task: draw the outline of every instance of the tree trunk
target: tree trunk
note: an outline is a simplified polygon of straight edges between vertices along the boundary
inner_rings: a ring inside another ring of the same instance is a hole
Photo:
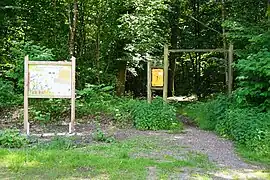
[[[180,15],[180,9],[179,7],[180,3],[178,0],[174,0],[171,5],[172,9],[171,20],[170,24],[171,32],[171,45],[172,49],[177,49],[178,47],[178,43],[179,23],[178,23]],[[169,64],[168,83],[168,97],[176,95],[174,94],[175,88],[175,78],[176,64],[176,60],[177,54],[175,53],[171,53],[169,57]]]
[[[100,84],[100,37],[99,26],[98,24],[98,29],[96,37],[96,64],[97,74],[98,84]]]
[[[70,36],[69,40],[70,38],[69,46],[70,56],[74,56],[75,50],[75,38],[76,28],[78,16],[78,4],[77,0],[74,0],[73,11],[73,18],[72,23],[70,20]]]
[[[123,96],[125,91],[125,85],[126,77],[127,61],[119,61],[118,68],[118,73],[116,87],[116,95],[119,96]]]
[[[229,84],[228,83],[228,53],[224,51],[224,56],[225,72],[225,85]],[[226,36],[225,28],[226,27],[222,26],[222,30],[223,42],[223,46],[224,50],[227,49]],[[222,23],[226,22],[225,21],[225,0],[222,0]]]

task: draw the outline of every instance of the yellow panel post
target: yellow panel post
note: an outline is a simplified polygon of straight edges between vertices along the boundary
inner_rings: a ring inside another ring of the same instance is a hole
[[[163,99],[166,103],[167,100],[168,88],[168,71],[169,63],[168,56],[169,54],[168,45],[165,45],[164,48],[164,79],[163,94]]]
[[[228,94],[230,95],[232,94],[233,82],[233,72],[232,68],[233,58],[233,46],[234,45],[230,44],[229,48],[229,52],[228,67]]]
[[[149,59],[147,62],[147,99],[148,103],[151,103],[152,99],[152,95],[151,84],[151,63]]]

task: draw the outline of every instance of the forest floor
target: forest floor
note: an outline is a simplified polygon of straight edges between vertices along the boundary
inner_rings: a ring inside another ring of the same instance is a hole
[[[248,163],[239,158],[235,152],[232,142],[221,138],[211,132],[201,130],[196,127],[187,125],[181,133],[173,134],[167,131],[141,131],[133,129],[118,129],[108,122],[104,120],[100,125],[103,131],[107,134],[115,135],[116,143],[102,143],[93,141],[91,134],[95,128],[95,124],[89,122],[87,123],[82,122],[76,127],[79,133],[72,138],[73,142],[83,145],[70,149],[38,148],[8,149],[0,148],[0,178],[3,179],[146,179],[150,180],[161,179],[222,179],[270,179],[270,172],[267,167],[260,165]],[[40,140],[46,141],[51,140],[53,133],[40,133],[42,128],[47,132],[53,129],[62,132],[61,130],[66,130],[67,125],[58,125],[42,126],[32,125],[32,132],[37,134]],[[10,125],[6,124],[0,124],[1,129]],[[16,125],[21,128],[21,122]],[[14,121],[12,126],[17,124]]]

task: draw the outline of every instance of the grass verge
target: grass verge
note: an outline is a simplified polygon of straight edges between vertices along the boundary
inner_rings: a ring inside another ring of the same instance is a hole
[[[165,151],[171,151],[175,150],[174,147],[165,149],[162,145],[162,140],[157,138],[143,137],[138,137],[133,139],[110,144],[100,143],[89,145],[84,147],[67,149],[60,146],[55,146],[55,141],[52,148],[42,146],[38,146],[20,149],[0,149],[0,175],[2,178],[13,179],[80,179],[84,178],[91,179],[145,179],[149,173],[149,168],[153,167],[156,171],[156,177],[168,177],[173,173],[181,173],[183,168],[188,167],[204,168],[205,169],[214,167],[208,160],[206,156],[195,153],[187,153],[180,158],[171,155],[167,155]]]

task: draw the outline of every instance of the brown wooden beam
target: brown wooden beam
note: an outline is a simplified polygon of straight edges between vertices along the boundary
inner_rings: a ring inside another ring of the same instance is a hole
[[[170,49],[169,52],[224,52],[222,53],[227,52],[228,52],[228,50],[220,49]]]

